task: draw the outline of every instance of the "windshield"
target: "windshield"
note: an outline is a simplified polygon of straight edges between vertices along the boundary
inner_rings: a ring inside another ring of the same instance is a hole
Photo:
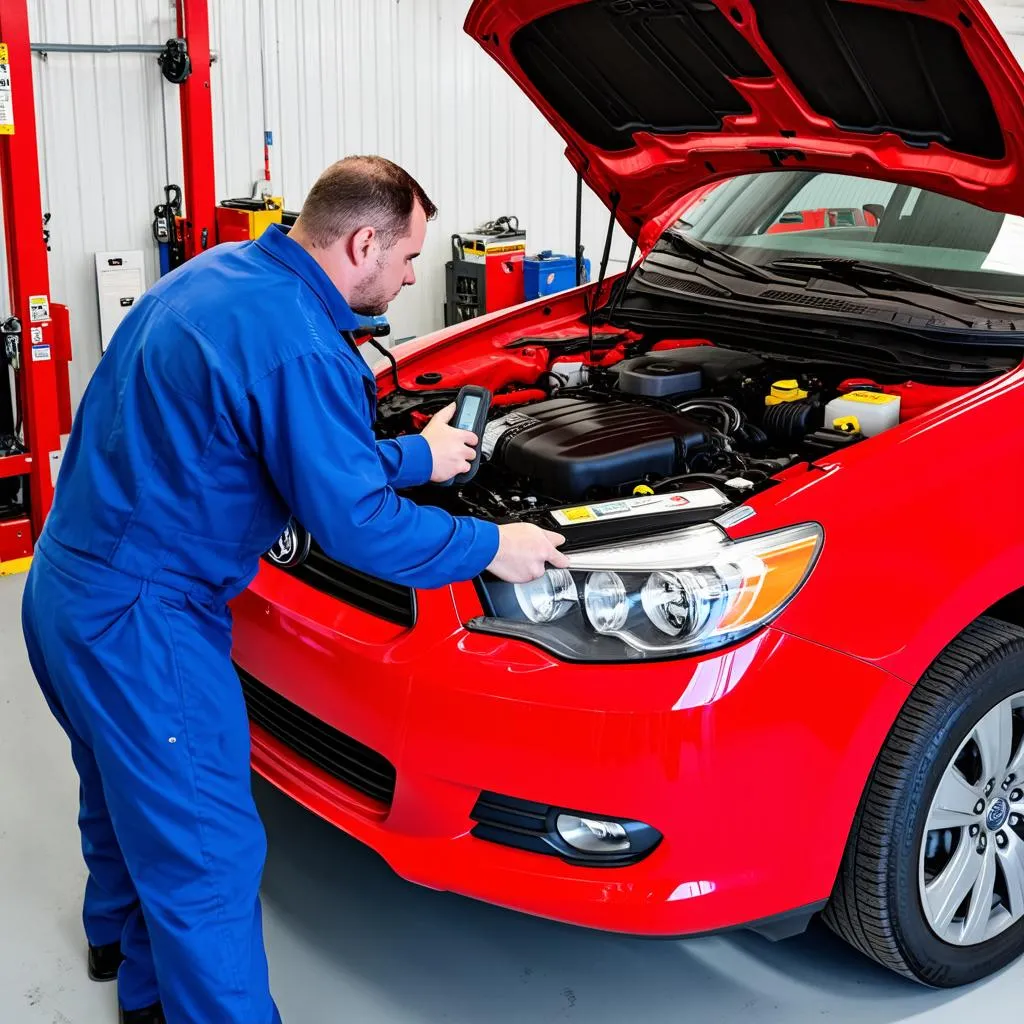
[[[811,171],[776,171],[739,176],[702,191],[672,230],[762,267],[785,258],[857,260],[912,273],[917,278],[985,296],[1024,297],[1024,218],[994,212],[919,188],[877,180]]]

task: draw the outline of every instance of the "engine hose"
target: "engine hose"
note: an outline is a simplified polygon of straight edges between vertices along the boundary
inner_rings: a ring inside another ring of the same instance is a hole
[[[820,405],[807,401],[794,401],[766,407],[762,422],[763,429],[773,440],[800,441],[823,425],[824,419],[824,411]]]
[[[729,434],[739,430],[743,422],[743,415],[737,407],[724,399],[705,398],[686,401],[676,406],[677,411],[681,413],[704,411],[708,412],[713,411],[726,417],[724,431]]]
[[[492,396],[492,407],[499,407],[543,401],[550,397],[547,391],[537,388],[525,388],[520,390],[502,393],[497,393]]]

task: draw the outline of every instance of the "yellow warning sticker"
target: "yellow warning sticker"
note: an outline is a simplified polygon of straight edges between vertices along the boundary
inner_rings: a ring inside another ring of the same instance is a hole
[[[12,97],[11,76],[9,62],[8,44],[0,43],[0,135],[13,135],[15,130],[14,123]]]
[[[560,511],[561,515],[566,522],[577,522],[591,520],[597,518],[593,510],[588,507],[578,507]]]

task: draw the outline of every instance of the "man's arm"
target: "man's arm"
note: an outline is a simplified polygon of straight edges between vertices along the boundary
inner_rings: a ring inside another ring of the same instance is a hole
[[[432,453],[426,438],[419,434],[412,434],[396,439],[377,442],[377,450],[387,479],[391,486],[397,489],[419,486],[428,482],[431,476],[433,465]]]
[[[476,576],[494,560],[500,543],[497,525],[468,517],[454,517],[440,509],[418,505],[395,494],[395,480],[408,479],[421,484],[429,475],[430,450],[424,438],[413,438],[381,451],[370,427],[368,405],[361,376],[338,354],[320,351],[290,360],[253,386],[248,393],[250,430],[255,444],[283,498],[298,519],[332,558],[375,576],[414,587],[433,588]]]

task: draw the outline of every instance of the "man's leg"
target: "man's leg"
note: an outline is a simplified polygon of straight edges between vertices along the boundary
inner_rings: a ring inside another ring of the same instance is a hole
[[[89,679],[104,679],[105,689],[90,687],[93,745],[113,825],[145,914],[167,1024],[215,1021],[219,1024],[273,1024],[280,1020],[270,995],[258,895],[266,850],[265,834],[252,797],[248,722],[240,685],[230,662],[230,622],[225,609],[217,613],[190,601],[144,594],[115,632],[79,653]]]
[[[90,754],[90,766],[94,779],[87,785],[83,782],[82,813],[79,818],[83,841],[83,850],[90,873],[86,888],[83,917],[90,946],[100,948],[118,946],[123,960],[117,974],[119,1003],[128,1010],[147,1007],[159,1001],[159,991],[150,943],[138,896],[113,829],[98,770]],[[112,939],[113,923],[121,920],[121,929]],[[85,778],[82,767],[78,767],[81,778]]]
[[[83,922],[86,939],[93,952],[90,958],[90,970],[100,969],[97,980],[105,980],[106,970],[119,979],[119,997],[125,1008],[134,1009],[150,1006],[159,999],[154,967],[137,894],[113,830],[96,761],[91,750],[69,719],[51,680],[37,626],[40,587],[46,591],[46,581],[39,582],[40,569],[34,568],[27,583],[22,612],[23,631],[31,667],[50,710],[69,738],[73,762],[79,776],[80,809],[78,818],[83,854],[88,871],[83,908]],[[49,601],[44,600],[41,607],[52,610]]]

